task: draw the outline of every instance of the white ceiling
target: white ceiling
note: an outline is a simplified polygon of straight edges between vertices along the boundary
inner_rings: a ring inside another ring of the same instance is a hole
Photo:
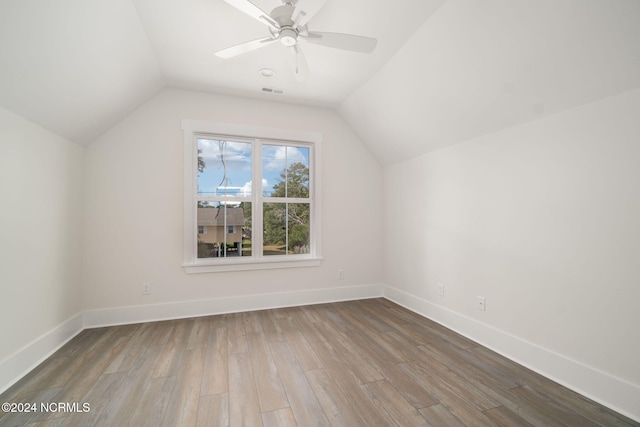
[[[288,51],[278,43],[227,61],[213,56],[216,50],[268,35],[268,28],[219,0],[0,0],[0,105],[76,143],[88,144],[164,87],[183,88],[337,109],[384,165],[402,159],[618,93],[640,87],[640,0],[407,0],[403,1],[337,0],[298,0],[302,9],[316,14],[309,23],[310,30],[351,33],[378,38],[378,46],[372,55],[341,51],[310,44],[302,45],[312,74],[304,83],[294,80]],[[268,11],[280,4],[279,0],[254,0],[259,7]],[[285,90],[283,95],[265,94],[260,89],[266,86]],[[266,67],[276,70],[276,77],[262,77],[257,70]]]

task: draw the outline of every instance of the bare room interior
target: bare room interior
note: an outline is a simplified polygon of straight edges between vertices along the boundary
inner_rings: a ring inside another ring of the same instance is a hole
[[[408,0],[403,2],[352,0],[0,0],[0,397],[2,426],[176,425],[334,425],[572,425],[631,426],[640,424],[640,0]]]

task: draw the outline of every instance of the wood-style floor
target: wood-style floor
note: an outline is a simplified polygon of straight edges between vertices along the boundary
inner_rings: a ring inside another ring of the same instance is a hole
[[[0,413],[0,426],[242,426],[448,426],[627,426],[639,424],[558,385],[441,326],[384,299],[367,300],[231,314],[85,330],[0,397],[0,402],[29,403],[69,403],[71,407],[51,412]],[[84,403],[88,403],[90,411],[82,413]]]

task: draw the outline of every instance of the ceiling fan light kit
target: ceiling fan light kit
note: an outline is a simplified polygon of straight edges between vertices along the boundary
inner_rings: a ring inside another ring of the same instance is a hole
[[[227,59],[252,51],[279,41],[283,45],[291,49],[293,59],[292,66],[297,80],[304,80],[309,74],[307,62],[298,43],[302,40],[323,46],[362,53],[372,53],[376,46],[377,39],[350,34],[319,32],[309,32],[306,24],[312,17],[298,8],[291,2],[287,1],[282,5],[275,8],[269,15],[248,0],[224,0],[228,4],[268,26],[271,36],[246,42],[220,50],[214,53],[220,58]]]

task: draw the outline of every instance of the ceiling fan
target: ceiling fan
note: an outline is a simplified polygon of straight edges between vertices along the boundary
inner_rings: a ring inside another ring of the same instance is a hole
[[[217,51],[215,55],[221,58],[231,58],[250,51],[278,42],[289,48],[292,54],[292,62],[297,80],[303,80],[310,74],[307,62],[298,43],[302,40],[307,42],[340,49],[363,53],[371,53],[376,47],[377,39],[349,34],[309,31],[306,25],[311,17],[296,6],[296,0],[284,0],[283,5],[277,7],[268,14],[248,0],[223,0],[227,3],[257,20],[268,26],[270,32],[270,36],[246,42]]]

